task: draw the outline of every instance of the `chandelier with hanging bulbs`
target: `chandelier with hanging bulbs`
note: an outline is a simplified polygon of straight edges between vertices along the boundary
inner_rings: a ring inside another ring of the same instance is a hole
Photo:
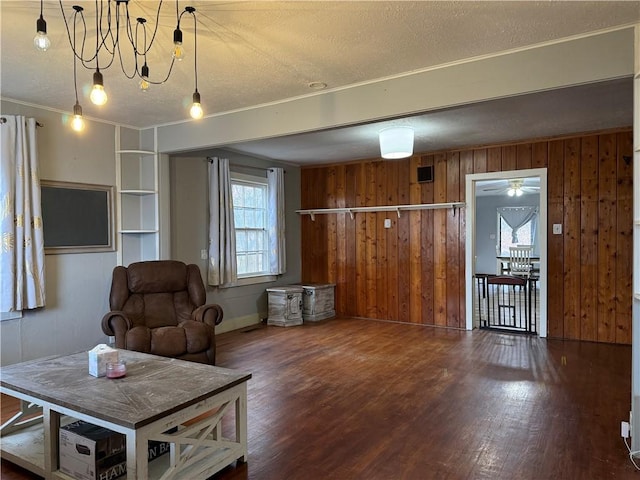
[[[202,118],[203,112],[197,78],[197,29],[196,8],[187,5],[181,13],[176,0],[176,16],[177,26],[173,33],[172,57],[165,77],[158,80],[151,80],[147,56],[154,42],[159,24],[159,19],[163,0],[158,1],[155,25],[148,39],[147,18],[137,17],[133,22],[129,12],[129,0],[95,0],[95,39],[89,35],[83,6],[72,5],[73,13],[66,12],[62,0],[59,0],[61,10],[70,46],[74,56],[74,83],[75,97],[74,114],[71,125],[74,130],[81,131],[84,127],[82,108],[78,100],[77,89],[77,63],[90,70],[95,70],[93,76],[93,87],[90,94],[91,101],[96,105],[104,105],[108,99],[102,72],[111,67],[117,58],[123,74],[130,79],[139,78],[138,86],[144,93],[151,86],[165,83],[170,77],[175,61],[180,61],[184,58],[183,33],[179,26],[184,14],[193,16],[194,23],[194,70],[195,90],[192,96],[193,102],[190,109],[190,116],[195,119]],[[47,25],[43,15],[43,0],[40,0],[40,15],[36,23],[36,34],[34,38],[34,48],[45,53],[51,45],[47,32]],[[123,58],[126,53],[133,56],[133,68],[127,72]]]

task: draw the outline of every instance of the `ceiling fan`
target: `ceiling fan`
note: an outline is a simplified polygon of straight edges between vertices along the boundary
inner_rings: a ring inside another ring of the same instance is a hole
[[[518,197],[526,193],[538,193],[540,189],[539,185],[529,185],[525,184],[525,180],[521,179],[512,179],[506,181],[507,185],[490,188],[482,188],[483,192],[488,192],[505,193],[509,196],[513,197],[514,196]]]

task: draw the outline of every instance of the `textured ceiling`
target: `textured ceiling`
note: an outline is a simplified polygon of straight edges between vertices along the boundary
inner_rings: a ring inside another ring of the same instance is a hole
[[[198,85],[206,115],[212,115],[316,93],[308,84],[321,81],[331,90],[465,59],[634,23],[640,22],[640,1],[561,2],[395,2],[377,1],[355,2],[244,2],[180,1],[180,9],[193,4],[198,15]],[[34,51],[32,44],[39,4],[35,2],[0,1],[2,51],[0,59],[2,97],[71,112],[75,100],[73,89],[73,61],[58,1],[44,0],[44,14],[53,46],[44,54]],[[185,17],[182,22],[187,58],[176,64],[168,82],[142,94],[134,80],[126,79],[117,64],[103,70],[109,101],[103,108],[92,106],[87,97],[93,71],[78,67],[79,98],[86,116],[132,126],[144,127],[186,120],[193,90],[193,19]],[[545,135],[558,119],[533,115],[537,102],[530,98],[524,107],[506,99],[495,112],[505,116],[508,132],[497,122],[488,127],[482,105],[474,105],[461,117],[461,108],[436,113],[440,133],[466,139],[464,143],[502,141],[505,133],[517,139],[523,107],[529,111],[528,134]],[[344,141],[344,133],[354,141],[360,131],[345,129],[332,133],[298,135],[276,146],[269,141],[231,147],[271,158],[288,159],[287,151],[305,150],[291,157],[303,162],[324,159],[364,158],[372,155],[356,144],[347,144],[340,155],[319,148]],[[166,0],[160,10],[158,37],[148,57],[152,80],[163,77],[169,64],[172,31],[176,23],[176,4]],[[132,17],[145,16],[153,27],[158,2],[129,0]],[[618,104],[627,102],[630,92],[628,84],[612,84],[596,92]],[[582,106],[578,94],[594,94],[587,89],[572,94],[584,117],[594,117],[588,109],[603,107],[596,98]],[[576,113],[575,118],[564,119],[576,131],[612,126],[603,122],[582,126]],[[75,0],[86,8],[87,25],[94,27],[94,2]],[[631,110],[622,106],[603,116],[618,116],[618,124]],[[441,146],[428,140],[429,130],[418,132],[429,149]],[[553,95],[543,100],[550,108],[563,100]],[[63,2],[68,21],[71,17],[73,2]],[[415,124],[434,124],[416,117]]]

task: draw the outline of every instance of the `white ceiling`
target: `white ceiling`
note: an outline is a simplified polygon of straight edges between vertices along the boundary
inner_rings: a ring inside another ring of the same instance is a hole
[[[328,91],[447,63],[640,22],[640,1],[503,2],[387,1],[220,2],[180,0],[180,11],[187,5],[194,5],[198,20],[198,85],[206,115],[217,114],[319,93],[308,86],[313,82],[326,82]],[[508,98],[429,113],[401,121],[416,128],[416,151],[427,151],[604,129],[632,125],[633,105],[631,78]],[[44,54],[35,51],[32,44],[40,2],[0,1],[1,28],[0,93],[4,98],[70,112],[75,101],[73,89],[73,60],[58,1],[44,0],[44,15],[53,46]],[[109,102],[103,107],[94,107],[87,98],[93,71],[78,67],[79,98],[86,116],[139,128],[186,120],[193,90],[193,19],[182,17],[187,58],[175,65],[170,81],[143,94],[137,87],[137,81],[126,79],[117,64],[103,71]],[[228,148],[254,155],[300,163],[379,157],[378,147],[369,140],[381,127],[380,123],[236,144]],[[176,4],[166,0],[160,11],[160,25],[156,42],[148,57],[152,80],[161,77],[169,63],[172,33],[176,23]],[[156,1],[129,1],[132,17],[145,16],[152,27],[155,23]],[[69,22],[74,2],[85,7],[88,26],[94,25],[94,1],[63,2]]]
[[[514,180],[520,182],[524,188],[522,194],[524,196],[539,194],[540,184],[540,177],[529,177],[527,178],[519,178],[479,181],[475,182],[475,193],[476,197],[501,196],[507,195],[507,191]]]

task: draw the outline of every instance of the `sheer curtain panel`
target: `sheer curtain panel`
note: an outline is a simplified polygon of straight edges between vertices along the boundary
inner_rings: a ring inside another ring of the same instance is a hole
[[[20,116],[4,115],[5,122],[0,125],[0,189],[1,227],[0,276],[0,312],[11,312],[37,308],[45,306],[44,271],[44,246],[39,174],[38,169],[36,133],[36,119]]]
[[[231,286],[237,282],[237,271],[233,206],[229,165],[228,159],[221,159],[216,156],[209,159],[208,171],[209,175],[209,251],[208,284],[214,286]]]
[[[267,170],[267,175],[269,198],[268,218],[269,232],[269,249],[270,273],[278,275],[286,272],[285,228],[285,204],[284,181],[284,170],[281,168],[271,168]]]
[[[523,226],[536,217],[538,211],[538,207],[532,206],[523,206],[519,207],[497,207],[498,213],[499,213],[512,230],[512,243],[518,243],[518,230]]]

